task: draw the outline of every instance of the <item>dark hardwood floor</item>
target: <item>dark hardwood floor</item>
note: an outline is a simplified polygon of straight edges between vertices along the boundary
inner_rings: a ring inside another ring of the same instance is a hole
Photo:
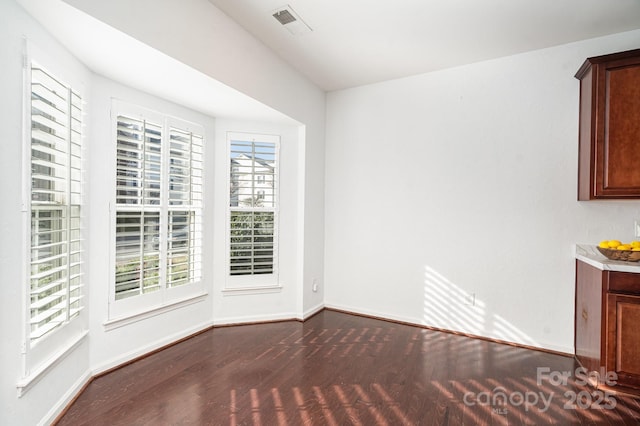
[[[575,370],[578,366],[572,358],[446,333],[325,310],[303,323],[293,321],[212,329],[92,381],[59,421],[58,425],[374,425],[572,425],[636,425],[640,423],[640,404],[636,399],[621,395],[605,398],[577,381]],[[571,376],[562,384],[560,372],[569,372]],[[538,368],[547,369],[548,375],[538,375]]]

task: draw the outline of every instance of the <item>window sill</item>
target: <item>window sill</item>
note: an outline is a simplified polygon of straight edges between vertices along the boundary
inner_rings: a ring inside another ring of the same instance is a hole
[[[18,395],[18,397],[21,397],[50,370],[57,365],[72,351],[80,344],[89,333],[89,331],[85,330],[76,338],[56,353],[43,364],[38,367],[25,377],[19,380],[16,384]]]
[[[260,286],[238,287],[229,287],[222,290],[223,296],[249,295],[256,294],[260,294],[277,293],[282,291],[283,286],[279,284],[278,285],[268,286]]]
[[[193,304],[203,301],[208,295],[208,293],[204,292],[186,298],[171,302],[167,304],[155,307],[144,311],[131,314],[117,318],[107,320],[103,324],[105,331],[109,331],[143,320],[174,310]]]

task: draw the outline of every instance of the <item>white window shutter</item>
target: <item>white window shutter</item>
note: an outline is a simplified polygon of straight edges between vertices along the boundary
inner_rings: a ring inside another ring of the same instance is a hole
[[[203,137],[190,131],[165,124],[166,119],[153,122],[124,115],[117,115],[117,127],[115,281],[115,301],[200,281],[202,236],[201,214],[202,204],[202,161]]]
[[[261,142],[257,136],[255,140],[230,140],[229,221],[229,275],[234,276],[275,274],[277,265],[277,238],[278,144],[271,142]]]
[[[31,73],[31,188],[30,323],[30,341],[34,342],[77,316],[82,308],[82,290],[83,282],[82,263],[83,259],[81,233],[81,198],[82,106],[80,96],[69,87],[38,66],[32,64]]]

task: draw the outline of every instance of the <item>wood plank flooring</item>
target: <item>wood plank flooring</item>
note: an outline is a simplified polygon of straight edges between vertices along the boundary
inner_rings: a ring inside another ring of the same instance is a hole
[[[592,389],[577,383],[574,372],[578,366],[572,358],[384,321],[325,310],[303,323],[295,321],[255,325],[215,328],[94,380],[59,421],[58,425],[408,425],[635,425],[640,424],[640,405],[638,400],[621,394],[600,402]],[[551,376],[538,381],[538,367],[548,369]],[[571,372],[566,384],[560,383],[559,372]],[[616,405],[614,409],[605,409],[607,403]]]

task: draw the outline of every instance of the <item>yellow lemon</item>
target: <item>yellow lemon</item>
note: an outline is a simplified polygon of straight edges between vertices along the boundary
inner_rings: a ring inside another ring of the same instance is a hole
[[[634,248],[640,248],[640,241],[633,241],[629,244]]]
[[[620,245],[623,244],[618,240],[609,240],[608,243],[609,248],[616,248]]]
[[[604,240],[599,243],[599,247],[604,248],[609,248],[608,241],[609,240]]]
[[[632,251],[640,251],[640,247],[634,247],[633,246]]]
[[[616,247],[617,250],[630,250],[632,249],[631,245],[627,244],[621,244]]]

